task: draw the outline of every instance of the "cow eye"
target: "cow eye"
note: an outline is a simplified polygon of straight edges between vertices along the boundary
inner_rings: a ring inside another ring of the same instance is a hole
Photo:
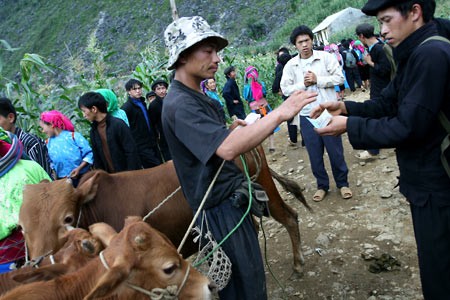
[[[64,220],[64,223],[67,224],[72,224],[74,219],[73,220],[73,216],[66,216]]]
[[[163,270],[165,274],[169,275],[175,272],[176,269],[178,268],[176,264],[171,265],[173,266],[168,267]]]

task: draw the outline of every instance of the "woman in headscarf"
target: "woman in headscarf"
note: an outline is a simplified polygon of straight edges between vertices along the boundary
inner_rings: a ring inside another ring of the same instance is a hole
[[[107,103],[108,104],[107,111],[109,113],[114,117],[121,119],[126,123],[129,128],[129,121],[127,116],[124,110],[120,109],[118,106],[118,101],[117,97],[113,91],[109,89],[98,89],[94,91],[98,93],[99,93],[103,96]]]
[[[23,187],[27,184],[35,184],[45,179],[50,180],[50,178],[44,169],[37,163],[31,160],[27,160],[23,153],[23,146],[16,136],[0,127],[0,213],[2,220],[0,223],[0,273],[6,272],[12,269],[14,265],[18,265],[25,256],[25,251],[24,240],[20,230],[17,229],[18,218],[20,207],[22,203],[22,195]]]
[[[244,86],[243,95],[244,99],[248,102],[251,111],[260,114],[262,118],[272,110],[266,99],[266,87],[264,82],[259,80],[259,74],[257,70],[254,66],[248,66],[245,70],[245,74],[244,78],[245,82]],[[270,135],[268,139],[269,139],[269,152],[273,153],[275,150],[273,135]],[[280,127],[277,127],[274,132],[278,131]]]
[[[79,133],[74,131],[74,127],[70,119],[58,111],[54,110],[41,113],[40,124],[43,132],[49,137],[46,141],[49,155],[51,160],[51,165],[55,172],[58,179],[67,177],[71,178],[74,186],[76,187],[81,176],[89,170],[89,166],[93,164],[93,153],[88,141]]]

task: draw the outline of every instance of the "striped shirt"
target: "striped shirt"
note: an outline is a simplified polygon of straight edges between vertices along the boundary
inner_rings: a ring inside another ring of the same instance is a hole
[[[15,133],[18,138],[22,143],[24,147],[24,152],[28,155],[30,159],[38,163],[47,173],[52,179],[52,171],[50,165],[50,160],[45,142],[37,136],[25,132],[20,128],[16,127]]]

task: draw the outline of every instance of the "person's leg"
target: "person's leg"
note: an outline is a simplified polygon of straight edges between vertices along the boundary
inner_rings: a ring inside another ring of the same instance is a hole
[[[348,168],[345,159],[343,145],[342,141],[342,137],[327,136],[323,136],[324,145],[328,154],[331,166],[334,179],[336,183],[337,188],[347,187],[349,186],[348,179]]]
[[[354,79],[357,84],[357,85],[360,89],[362,86],[362,82],[358,68],[353,68]]]
[[[420,206],[410,205],[417,247],[422,288],[423,294],[425,299],[440,300],[448,299],[450,292],[450,206],[440,207],[435,203],[436,199],[430,196],[424,207]]]
[[[232,263],[232,272],[230,281],[224,289],[219,292],[220,299],[230,300],[241,299],[246,299],[263,300],[267,299],[265,272],[257,235],[251,216],[249,214],[239,227],[221,246],[224,251]],[[231,205],[230,200],[225,200],[218,206],[206,210],[209,227],[217,243],[221,242],[224,237],[234,229],[241,219],[246,208],[237,208]]]
[[[355,89],[354,76],[353,72],[351,68],[350,68],[346,70],[345,74],[347,81],[348,84],[351,91],[353,92],[357,89]]]
[[[324,151],[324,146],[323,142],[322,137],[315,132],[313,126],[304,116],[300,116],[300,124],[302,136],[304,142],[307,150],[310,161],[312,172],[316,179],[317,183],[317,188],[328,192],[329,186],[329,180],[328,175],[325,168],[323,159]]]
[[[289,140],[293,143],[297,143],[298,132],[297,127],[298,126],[294,125],[291,124],[292,120],[292,119],[287,121],[287,125],[289,137]]]

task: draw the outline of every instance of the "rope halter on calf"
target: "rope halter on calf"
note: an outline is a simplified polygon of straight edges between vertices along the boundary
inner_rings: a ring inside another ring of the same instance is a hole
[[[147,290],[127,282],[126,285],[130,288],[149,296],[150,299],[155,300],[174,300],[178,299],[179,294],[184,287],[186,283],[189,276],[190,270],[190,264],[188,264],[186,272],[182,282],[179,288],[175,285],[171,285],[164,288],[154,288],[150,291]],[[103,250],[99,254],[100,260],[105,268],[105,269],[110,270],[110,268],[103,254]]]

